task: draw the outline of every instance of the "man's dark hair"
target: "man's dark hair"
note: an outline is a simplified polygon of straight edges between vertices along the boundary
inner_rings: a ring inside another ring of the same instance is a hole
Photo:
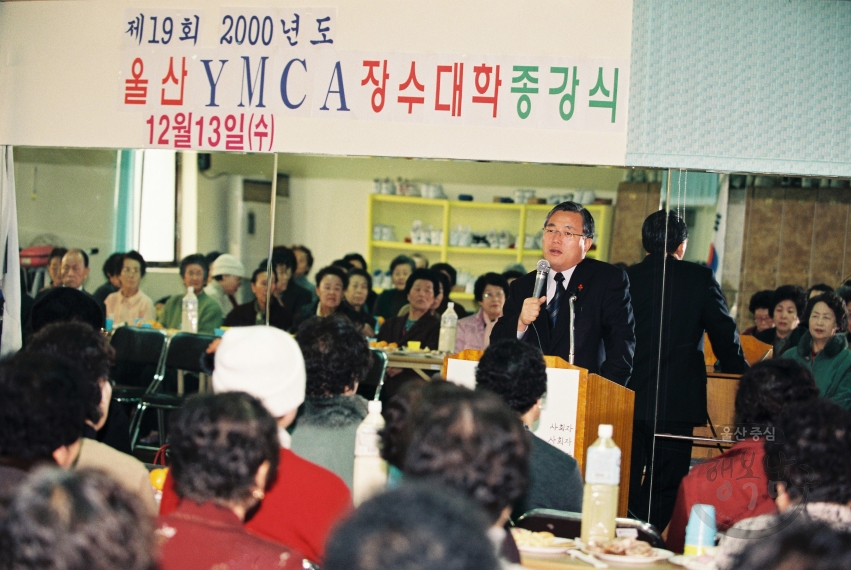
[[[81,249],[77,248],[73,248],[66,251],[66,255],[69,253],[79,253],[83,259],[84,263],[84,267],[89,268],[89,257],[87,252]]]
[[[567,201],[556,205],[547,215],[544,224],[544,228],[549,222],[551,216],[560,211],[580,213],[583,221],[583,233],[586,238],[595,238],[595,222],[590,212],[581,205],[575,202]]]
[[[347,253],[342,259],[350,263],[350,262],[354,260],[360,262],[364,271],[368,271],[368,265],[365,259],[361,254],[357,253]]]
[[[323,278],[329,275],[337,276],[341,280],[343,291],[348,287],[348,275],[347,270],[335,265],[330,265],[318,270],[315,281],[318,288]]]
[[[72,444],[80,438],[85,422],[86,403],[73,376],[73,370],[57,358],[47,355],[21,352],[11,358],[0,362],[0,455],[28,459],[51,458],[55,449]]]
[[[450,282],[450,287],[454,286],[457,282],[457,270],[453,266],[448,263],[443,262],[439,262],[432,265],[429,269],[433,271],[440,272],[448,275]]]
[[[439,295],[440,289],[440,278],[436,275],[436,271],[432,269],[424,269],[415,269],[407,279],[404,291],[407,296],[409,294],[415,282],[419,280],[424,280],[432,283],[435,296]]]
[[[500,274],[492,272],[488,272],[478,278],[475,283],[474,288],[474,299],[480,303],[483,299],[484,289],[489,285],[501,287],[506,297],[508,296],[508,291],[509,287],[506,278]]]
[[[839,333],[847,330],[848,321],[848,317],[845,303],[842,298],[832,292],[827,292],[818,295],[810,299],[805,310],[804,314],[801,318],[801,323],[807,326],[812,312],[816,303],[823,302],[828,306],[834,314]]]
[[[366,279],[368,289],[372,290],[373,283],[371,275],[366,271],[358,268],[354,268],[348,271],[349,281],[351,283],[351,276],[360,276]]]
[[[286,266],[289,270],[294,271],[297,264],[296,258],[292,250],[284,246],[274,246],[272,253],[272,266],[273,270],[282,265]],[[265,269],[269,260],[265,259],[260,263],[259,267]]]
[[[181,260],[179,266],[179,273],[181,278],[184,278],[188,265],[198,265],[202,267],[204,280],[208,279],[209,271],[209,264],[205,256],[199,253],[188,255]]]
[[[370,366],[371,356],[368,344],[361,330],[346,317],[340,314],[334,314],[326,318],[316,317],[305,321],[299,328],[295,338],[301,349],[305,361],[306,377],[306,394],[314,396],[330,396],[343,394],[347,388],[354,388],[356,383],[363,380]]]
[[[808,298],[815,290],[821,293],[833,293],[834,289],[830,286],[824,283],[819,283],[810,287],[807,291]]]
[[[522,415],[534,406],[546,391],[547,385],[546,365],[540,351],[529,344],[513,339],[505,339],[492,344],[486,349],[479,362],[476,372],[477,387],[486,389],[500,396],[512,410]]]
[[[413,414],[409,425],[411,431],[403,468],[406,477],[433,481],[462,492],[482,506],[492,522],[498,520],[505,508],[510,507],[525,493],[528,482],[528,460],[531,444],[529,436],[516,413],[508,408],[498,396],[486,391],[472,391],[448,382],[434,382],[424,386],[422,403]]]
[[[37,471],[17,488],[0,535],[0,570],[115,570],[155,570],[157,563],[153,521],[137,497],[106,474],[93,470],[64,470],[56,468],[45,468]]]
[[[674,253],[680,245],[688,239],[688,229],[684,220],[673,210],[667,213],[663,209],[649,215],[645,220],[642,226],[642,244],[646,252],[653,254]],[[666,239],[666,218],[667,220],[667,242]]]
[[[508,270],[502,273],[503,278],[507,280],[512,279],[516,279],[521,277],[526,274],[518,270],[512,270]]]
[[[172,458],[171,470],[178,496],[201,503],[212,500],[241,502],[251,497],[257,471],[264,461],[271,463],[267,483],[275,480],[279,454],[279,444],[276,422],[258,399],[243,392],[228,392],[219,394],[192,396],[174,415],[171,426],[169,451]]]
[[[759,540],[752,540],[735,560],[731,567],[740,570],[831,570],[841,568],[851,568],[851,533],[847,529],[826,523],[803,519],[800,524],[794,524],[790,528]]]
[[[851,412],[828,400],[819,398],[805,403],[797,403],[787,406],[775,420],[776,432],[772,442],[767,439],[764,443],[766,455],[766,471],[769,481],[785,483],[787,493],[791,501],[824,502],[846,505],[851,499]]]
[[[790,300],[795,304],[798,317],[802,316],[806,308],[808,299],[805,291],[800,286],[794,285],[784,285],[777,288],[774,292],[772,300],[772,304],[769,310],[771,318],[774,318],[774,310],[779,303],[785,300]]]
[[[256,284],[258,276],[267,274],[266,265],[264,264],[263,266],[258,268],[253,271],[251,278],[251,283]],[[273,267],[273,269],[271,276],[272,281],[276,281],[277,277]]]
[[[413,381],[404,383],[397,393],[391,398],[383,412],[385,420],[385,427],[379,432],[381,440],[380,451],[382,457],[391,465],[401,470],[403,466],[410,432],[408,428],[410,419],[422,401],[422,383]]]
[[[216,251],[212,251],[204,255],[206,261],[208,266],[212,268],[212,265],[218,257],[222,255],[222,252]]]
[[[123,269],[123,260],[132,260],[138,262],[140,266],[140,277],[144,277],[146,273],[147,264],[142,255],[138,251],[132,250],[124,254],[121,263],[119,270]]]
[[[107,257],[103,265],[102,270],[105,277],[109,280],[109,278],[118,276],[121,272],[123,263],[124,253],[120,253],[116,252]]]
[[[91,296],[81,291],[68,287],[55,287],[46,292],[43,296],[34,303],[31,313],[32,332],[37,332],[46,325],[56,322],[69,321],[80,321],[88,324],[97,331],[104,327],[104,313],[99,303]]]
[[[391,261],[390,266],[390,272],[392,273],[398,265],[406,264],[410,267],[412,272],[416,269],[414,260],[408,256],[404,255],[398,255]]]
[[[300,251],[304,253],[306,257],[308,267],[307,268],[309,273],[314,263],[314,258],[310,249],[303,245],[293,245],[291,249],[293,252]]]
[[[445,305],[447,299],[451,291],[451,287],[450,278],[444,273],[440,271],[435,271],[431,269],[432,272],[439,282],[440,287],[435,289],[435,297],[439,294],[443,294],[443,301],[441,301],[441,305]]]
[[[108,381],[109,371],[115,359],[115,352],[104,336],[85,323],[71,321],[55,323],[46,326],[33,336],[26,346],[26,351],[37,355],[44,354],[59,358],[74,371],[74,376],[78,383],[78,388],[86,403],[86,418],[95,424],[103,417],[100,406],[102,395],[100,383],[101,379]]]
[[[327,570],[497,570],[499,563],[494,548],[487,536],[488,521],[476,504],[457,492],[434,486],[406,483],[400,487],[377,496],[364,503],[353,515],[336,529],[329,540],[323,567]]]
[[[759,309],[765,309],[771,312],[774,306],[772,303],[774,294],[774,290],[764,290],[754,293],[751,297],[749,303],[749,310],[753,315]]]
[[[54,247],[51,251],[48,257],[48,263],[53,259],[58,257],[61,260],[68,251],[68,249],[63,247]]]
[[[341,258],[332,261],[330,265],[333,266],[338,267],[342,269],[347,272],[356,267],[346,260]]]
[[[772,426],[783,408],[795,402],[809,402],[820,396],[813,375],[809,368],[792,359],[771,359],[756,363],[743,374],[740,380],[735,400],[735,424],[755,424],[761,426]]]

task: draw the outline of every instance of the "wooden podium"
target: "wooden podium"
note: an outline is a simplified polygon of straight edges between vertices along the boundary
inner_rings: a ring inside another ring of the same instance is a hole
[[[560,357],[544,356],[548,371],[548,383],[547,398],[536,435],[565,451],[577,460],[584,479],[587,448],[597,439],[597,432],[599,424],[612,424],[614,429],[614,439],[622,453],[618,516],[626,517],[627,513],[634,404],[634,392],[596,374],[589,374],[586,369],[571,365]],[[468,386],[472,385],[470,378],[473,368],[463,362],[479,361],[484,351],[465,350],[460,353],[445,357],[442,372],[442,377]],[[566,394],[569,400],[575,395],[575,402],[553,402],[553,394]],[[447,376],[451,365],[453,374],[462,374],[464,378]],[[566,392],[563,385],[570,385]],[[565,418],[565,409],[569,417]]]

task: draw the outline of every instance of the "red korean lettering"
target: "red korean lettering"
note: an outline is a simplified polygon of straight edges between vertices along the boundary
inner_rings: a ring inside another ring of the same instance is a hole
[[[181,113],[177,113],[174,118],[174,122],[172,128],[173,134],[174,148],[179,149],[188,149],[192,148],[191,139],[192,113],[187,114]]]
[[[453,65],[437,66],[436,92],[435,95],[435,110],[440,111],[451,111],[451,116],[461,116],[463,69],[464,64],[455,62]],[[440,98],[441,76],[447,73],[452,73],[452,99],[451,103],[441,103]]]
[[[124,103],[130,105],[142,105],[146,104],[148,80],[143,78],[144,66],[142,58],[135,58],[131,66],[131,71],[132,79],[125,80],[125,92]]]
[[[208,146],[215,148],[217,147],[221,141],[221,119],[217,116],[212,116],[210,119],[210,125],[212,132],[215,136],[215,138],[211,137],[208,137]]]
[[[225,146],[226,150],[244,150],[245,145],[244,126],[244,120],[245,116],[241,112],[238,121],[235,115],[228,115],[225,119],[224,124],[226,133],[225,138]]]
[[[249,119],[249,130],[248,134],[249,150],[260,152],[264,151],[264,140],[269,139],[266,148],[267,151],[271,150],[271,146],[274,126],[274,116],[270,114],[271,124],[267,123],[266,116],[262,114],[256,115],[252,114]]]
[[[386,91],[386,83],[389,78],[387,71],[387,59],[383,60],[383,69],[380,71],[381,77],[380,81],[375,75],[376,69],[380,67],[382,62],[378,60],[363,60],[363,66],[368,68],[367,76],[360,82],[363,87],[369,83],[376,86],[371,97],[371,102],[372,108],[375,113],[381,112],[385,103]],[[377,102],[377,98],[380,98],[380,103]]]
[[[471,97],[473,103],[491,104],[493,108],[493,117],[497,118],[497,109],[499,89],[502,83],[500,76],[500,65],[495,65],[495,77],[493,82],[491,82],[491,75],[494,71],[493,66],[488,66],[483,63],[481,66],[474,66],[474,83],[476,91],[479,95]],[[492,95],[488,96],[488,91],[492,84],[493,90]],[[483,84],[479,81],[483,77]]]
[[[181,71],[179,79],[174,70],[174,58],[170,56],[168,72],[162,80],[162,85],[164,86],[161,90],[161,105],[183,105],[185,81],[187,74],[185,57],[181,57]],[[175,97],[166,97],[166,85],[170,83],[179,87],[179,96]]]
[[[400,91],[404,91],[413,85],[414,89],[424,94],[425,88],[424,86],[417,81],[415,67],[416,62],[412,60],[410,71],[408,77],[405,82],[399,85]],[[404,103],[408,104],[408,114],[412,114],[412,109],[414,104],[424,104],[425,98],[421,96],[400,95],[397,99],[399,103]]]

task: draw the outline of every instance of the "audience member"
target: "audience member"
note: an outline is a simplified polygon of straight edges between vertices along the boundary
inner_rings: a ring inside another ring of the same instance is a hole
[[[347,311],[348,316],[355,322],[362,326],[365,336],[370,337],[375,337],[376,319],[371,314],[367,307],[369,294],[372,290],[372,279],[368,272],[362,269],[354,268],[348,272],[348,285],[345,291],[344,296],[343,306]]]
[[[693,504],[707,504],[715,507],[717,529],[722,532],[743,519],[776,512],[776,507],[768,488],[769,482],[764,466],[766,436],[779,437],[775,432],[774,424],[781,411],[788,405],[813,401],[819,393],[809,369],[789,359],[773,359],[757,363],[741,377],[735,401],[735,425],[726,428],[733,431],[737,441],[731,448],[719,456],[693,467],[681,483],[666,538],[668,548],[679,553],[684,549],[685,530]],[[717,476],[722,470],[727,474],[723,477]]]
[[[275,479],[278,466],[279,448],[276,422],[258,399],[241,392],[191,397],[174,415],[170,437],[171,472],[177,494],[183,499],[172,513],[160,516],[158,534],[162,536],[160,570],[209,570],[213,568],[228,568],[234,570],[251,570],[263,568],[299,569],[303,567],[301,553],[249,533],[242,526],[247,513],[262,503],[267,490]]]
[[[409,382],[400,388],[396,394],[388,401],[382,412],[385,419],[385,427],[380,430],[380,455],[388,464],[388,488],[395,488],[402,480],[402,470],[407,449],[408,427],[409,418],[421,403],[423,383]]]
[[[296,260],[296,266],[293,273],[293,281],[311,293],[314,302],[317,296],[314,290],[314,286],[308,277],[314,263],[314,258],[310,249],[303,245],[293,245],[291,248]]]
[[[481,357],[476,372],[477,388],[486,389],[499,395],[508,406],[517,413],[531,436],[531,448],[529,458],[529,481],[526,493],[514,506],[512,516],[515,520],[525,513],[536,508],[553,509],[580,513],[582,509],[583,485],[581,473],[576,460],[566,453],[531,433],[541,414],[543,396],[547,389],[546,365],[540,351],[526,343],[509,339],[499,341],[489,347]]]
[[[130,251],[123,255],[121,268],[119,276],[120,289],[107,297],[105,301],[107,318],[113,319],[113,324],[127,323],[132,325],[139,319],[151,321],[156,320],[156,311],[152,300],[140,290],[140,283],[146,272],[146,263],[143,257],[136,251]]]
[[[416,252],[410,256],[414,261],[415,265],[415,269],[429,269],[429,260],[421,253]]]
[[[753,294],[750,299],[749,304],[749,310],[753,317],[755,324],[741,333],[743,335],[754,335],[767,329],[771,328],[774,324],[770,314],[773,304],[772,305],[774,290],[763,290]]]
[[[318,298],[312,305],[306,305],[301,308],[299,314],[295,316],[293,329],[298,330],[302,323],[314,317],[326,317],[338,313],[354,320],[358,320],[356,315],[349,316],[353,311],[349,308],[342,305],[345,290],[348,286],[348,273],[340,267],[332,265],[320,270],[315,277],[317,282],[315,288]]]
[[[407,302],[407,293],[405,290],[408,278],[415,269],[415,263],[410,257],[403,255],[399,255],[392,260],[390,264],[390,271],[393,284],[393,288],[386,289],[379,294],[375,303],[374,314],[385,319],[389,319],[397,316],[399,311]]]
[[[106,475],[93,470],[69,472],[54,468],[45,468],[35,473],[19,487],[0,534],[0,570],[155,570],[157,554],[151,517],[135,497]]]
[[[359,383],[363,380],[369,368],[371,356],[367,342],[358,327],[343,315],[333,315],[327,318],[318,318],[305,321],[299,329],[296,338],[304,358],[306,373],[306,399],[298,415],[293,433],[293,451],[339,475],[351,489],[353,479],[355,436],[357,428],[367,413],[367,401],[356,393]]]
[[[813,522],[799,525],[787,532],[782,532],[751,543],[734,562],[733,566],[739,570],[832,570],[840,568],[851,568],[851,533],[847,528],[841,529],[822,523]]]
[[[206,281],[209,268],[203,254],[191,254],[181,260],[179,268],[180,276],[186,288],[192,288],[198,300],[198,333],[205,334],[213,334],[215,329],[222,325],[223,320],[221,308],[217,302],[204,292],[203,286]],[[163,308],[159,321],[166,329],[181,329],[182,319],[182,301],[187,292],[184,292],[171,296]]]
[[[806,326],[800,326],[800,316],[804,313],[807,303],[807,294],[801,287],[794,285],[784,285],[775,290],[769,315],[775,323],[773,327],[754,334],[757,339],[765,343],[773,346],[773,358],[780,358],[783,352],[797,345],[806,330]]]
[[[62,259],[68,250],[63,247],[54,247],[49,254],[47,267],[49,276],[51,280],[50,284],[46,285],[41,290],[61,286],[61,271]]]
[[[100,306],[90,295],[74,289],[63,287],[58,287],[44,291],[34,303],[31,314],[31,332],[37,332],[47,324],[63,321],[77,321],[86,323],[96,330],[101,330],[104,326],[104,314]]]
[[[812,286],[807,290],[807,296],[808,300],[816,296],[820,295],[824,293],[834,293],[834,289],[828,285],[824,283],[820,283]]]
[[[236,257],[230,254],[222,254],[210,265],[210,274],[212,278],[204,288],[204,292],[217,302],[221,309],[222,318],[227,316],[238,304],[235,295],[238,290],[242,280],[245,276],[245,267]]]
[[[484,350],[490,343],[490,333],[495,323],[502,315],[502,310],[508,294],[508,282],[498,273],[486,273],[476,280],[474,291],[474,298],[480,309],[476,314],[460,319],[457,326],[455,351],[459,352],[465,349]]]
[[[328,570],[498,570],[499,564],[487,534],[488,521],[476,504],[457,492],[438,487],[419,484],[408,484],[378,496],[361,505],[354,515],[338,527],[329,542],[327,559],[324,568]]]
[[[445,275],[449,280],[448,287],[445,288],[443,300],[438,310],[438,314],[442,314],[445,309],[448,302],[454,302],[451,298],[451,292],[457,283],[457,272],[453,266],[447,263],[442,262],[431,265],[431,269]],[[460,303],[455,303],[454,309],[459,318],[463,318],[469,315],[467,311]]]
[[[106,260],[103,265],[102,270],[107,281],[96,289],[92,295],[98,302],[103,303],[109,295],[119,290],[121,286],[119,278],[121,272],[124,253],[112,253]]]
[[[851,353],[847,349],[847,342],[844,333],[847,327],[848,321],[845,304],[840,297],[833,293],[824,293],[811,298],[804,314],[804,322],[808,324],[808,328],[796,346],[786,351],[782,356],[793,359],[811,368],[822,397],[830,399],[846,409],[851,408]]]
[[[344,256],[343,259],[351,264],[354,268],[365,271],[367,275],[369,275],[369,271],[367,263],[364,257],[358,253],[349,253]],[[369,290],[365,306],[372,312],[378,296],[372,288],[372,281],[370,275],[370,290]]]
[[[108,377],[110,366],[114,359],[114,351],[103,336],[84,323],[72,322],[60,322],[45,327],[34,335],[26,350],[33,355],[55,357],[63,361],[71,370],[79,392],[86,402],[86,421],[79,453],[74,464],[75,469],[92,468],[104,471],[136,495],[153,516],[157,509],[147,470],[143,464],[129,453],[129,422],[120,405],[111,401],[112,387]],[[110,411],[115,416],[110,423]]]
[[[776,496],[775,500],[779,513],[763,515],[743,520],[734,525],[722,536],[715,562],[719,569],[734,568],[735,558],[750,544],[813,521],[826,523],[839,529],[847,529],[851,523],[851,467],[851,414],[832,402],[818,398],[814,401],[787,406],[775,421],[776,435],[773,441],[765,440],[766,468],[769,484],[769,493]]]
[[[294,318],[303,306],[312,304],[312,293],[299,285],[292,279],[293,273],[296,266],[296,257],[292,251],[284,246],[277,246],[273,249],[272,262],[276,277],[272,293],[280,302],[286,308],[292,313]],[[265,271],[267,266],[267,260],[263,260],[258,267]]]
[[[527,272],[518,270],[510,269],[512,270],[507,270],[502,273],[502,275],[506,280],[509,285],[515,280],[523,276]]]
[[[213,264],[218,257],[222,255],[222,252],[215,250],[204,255],[208,267],[212,268]],[[212,280],[212,275],[208,273],[208,276],[205,282],[205,286],[209,284]]]
[[[276,420],[278,428],[278,469],[262,503],[245,524],[246,529],[260,536],[293,547],[313,561],[322,562],[326,541],[331,529],[352,507],[351,495],[345,483],[333,473],[300,457],[290,450],[291,438],[286,428],[292,423],[305,396],[305,368],[301,352],[296,342],[290,335],[271,327],[254,326],[228,330],[214,351],[215,365],[212,377],[213,390],[217,393],[242,390],[259,399]],[[179,500],[174,491],[173,480],[169,474],[164,486],[159,514],[166,515],[176,510]]]
[[[85,291],[84,283],[89,274],[89,258],[87,253],[80,249],[71,249],[62,258],[61,272],[62,286]]]
[[[262,267],[254,270],[251,279],[251,291],[254,296],[253,300],[235,307],[227,316],[224,322],[224,326],[242,326],[265,325],[266,321],[266,305],[268,284],[266,268]],[[270,304],[269,324],[282,330],[289,330],[293,325],[293,315],[288,309],[280,304],[273,295]],[[274,289],[276,274],[272,273]]]

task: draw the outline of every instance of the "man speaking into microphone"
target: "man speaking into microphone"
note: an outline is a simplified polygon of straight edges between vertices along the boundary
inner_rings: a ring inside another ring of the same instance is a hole
[[[563,202],[552,209],[546,217],[543,230],[543,257],[550,267],[546,275],[540,269],[515,280],[511,285],[502,315],[491,332],[491,344],[498,339],[515,338],[539,348],[546,355],[558,356],[574,364],[622,385],[626,385],[631,375],[635,343],[634,322],[630,300],[628,279],[624,271],[612,265],[585,257],[593,243],[595,224],[590,212],[575,202]],[[540,297],[534,297],[536,277],[542,285]]]

